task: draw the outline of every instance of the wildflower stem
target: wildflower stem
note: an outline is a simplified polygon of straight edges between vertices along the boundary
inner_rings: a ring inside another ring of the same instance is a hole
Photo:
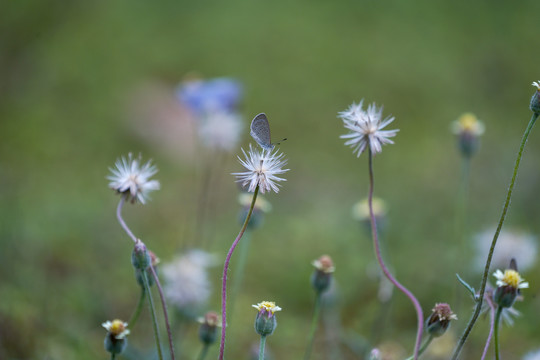
[[[492,339],[495,325],[495,306],[491,298],[487,293],[485,297],[485,298],[490,308],[490,328],[486,342],[481,359],[482,360],[484,360],[487,355],[487,351],[488,351],[491,339]]]
[[[131,317],[128,322],[130,328],[133,329],[133,328],[137,321],[142,310],[146,293],[144,288],[141,288],[141,294],[139,298],[138,303]]]
[[[259,356],[259,360],[264,360],[264,353],[265,349],[266,337],[265,335],[261,335],[260,343]]]
[[[171,360],[175,360],[174,348],[171,329],[168,314],[167,307],[162,287],[160,283],[159,279],[153,266],[149,266],[150,270],[151,270],[154,281],[158,289],[163,310],[165,323],[168,336],[169,345]]]
[[[320,313],[321,293],[317,292],[315,300],[315,303],[310,331],[308,340],[308,344],[305,351],[304,360],[309,360],[313,347],[314,339],[317,328],[319,315]]]
[[[111,353],[111,360],[115,360],[116,354],[115,353]]]
[[[424,322],[422,309],[418,301],[412,293],[394,278],[384,263],[383,259],[382,259],[378,237],[376,221],[373,210],[374,175],[373,168],[373,154],[370,147],[368,147],[369,171],[369,177],[370,183],[368,197],[368,201],[374,247],[377,259],[382,270],[385,275],[389,280],[393,284],[410,299],[414,306],[417,314],[417,335],[414,350],[414,360],[418,359],[419,352],[423,333],[423,322]]]
[[[209,344],[204,344],[199,355],[198,360],[204,360],[208,352],[209,346]]]
[[[159,331],[157,321],[153,299],[150,291],[150,287],[148,277],[146,271],[142,271],[143,278],[146,292],[147,292],[148,296],[150,310],[152,317],[153,328],[159,360],[163,360],[163,357],[161,348]]]
[[[519,167],[523,152],[525,146],[529,135],[537,119],[539,114],[534,113],[531,118],[527,127],[522,137],[521,144],[517,156],[512,177],[508,190],[505,202],[498,225],[491,244],[486,263],[479,292],[479,295],[475,310],[465,330],[460,339],[452,357],[452,360],[457,360],[462,349],[480,314],[483,302],[487,281],[489,271],[493,255],[497,241],[508,210]]]
[[[429,336],[424,343],[420,349],[418,353],[418,356],[420,356],[428,347],[432,341],[434,337],[431,335],[429,335]],[[410,357],[405,360],[412,360],[414,357],[414,355]]]
[[[252,214],[253,210],[259,190],[259,185],[258,183],[254,191],[253,198],[251,203],[250,208],[243,225],[238,235],[231,246],[229,250],[225,260],[223,273],[222,284],[222,321],[220,349],[219,356],[219,360],[223,360],[224,354],[227,322],[226,319],[226,294],[227,276],[230,260],[235,249],[243,235],[246,229]]]
[[[117,207],[117,213],[116,211],[117,218],[120,224],[125,231],[131,238],[135,243],[137,242],[137,238],[135,236],[131,231],[123,219],[122,216],[121,212],[126,199],[127,195],[122,195],[120,199],[119,203]]]
[[[249,246],[251,238],[251,232],[249,229],[245,232],[242,243],[239,246],[239,255],[237,265],[234,272],[234,278],[232,286],[232,290],[230,293],[229,308],[230,318],[233,315],[236,297],[240,290],[243,281],[244,275],[244,271],[246,263]]]
[[[500,356],[499,355],[499,343],[498,339],[499,339],[498,333],[499,331],[500,317],[502,313],[503,307],[499,306],[498,305],[495,317],[494,334],[495,354],[496,360],[499,360]]]

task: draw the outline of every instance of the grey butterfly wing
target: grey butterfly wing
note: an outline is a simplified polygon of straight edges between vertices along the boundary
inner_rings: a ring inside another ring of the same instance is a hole
[[[271,150],[275,147],[271,142],[271,137],[269,123],[267,118],[264,113],[260,113],[253,119],[251,125],[250,129],[251,129],[250,133],[253,138],[263,149],[267,150]]]

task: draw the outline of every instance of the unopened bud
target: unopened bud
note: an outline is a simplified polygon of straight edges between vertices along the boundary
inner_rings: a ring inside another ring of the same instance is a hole
[[[432,308],[432,313],[426,322],[426,331],[434,337],[439,337],[445,333],[450,326],[450,320],[457,320],[457,316],[453,313],[449,305],[445,303],[437,303],[433,309]]]
[[[318,259],[313,261],[312,264],[315,268],[315,270],[311,278],[311,282],[313,287],[318,294],[322,293],[328,289],[331,283],[332,279],[332,274],[335,270],[332,260],[329,255],[323,255]]]
[[[533,82],[532,85],[537,88],[531,99],[530,106],[531,111],[532,111],[537,114],[540,114],[540,81],[536,82]]]
[[[146,270],[151,264],[151,259],[146,247],[142,241],[138,240],[136,241],[132,254],[132,264],[136,270]]]
[[[204,318],[203,318],[198,321],[202,324],[199,329],[199,338],[201,342],[207,345],[210,345],[215,342],[216,338],[217,331],[217,327],[221,327],[221,322],[217,313],[210,311],[205,314]]]

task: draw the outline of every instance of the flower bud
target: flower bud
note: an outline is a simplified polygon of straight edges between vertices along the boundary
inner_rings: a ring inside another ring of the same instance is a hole
[[[151,263],[151,259],[146,247],[142,241],[138,240],[136,241],[132,254],[132,263],[133,267],[137,270],[145,270],[149,267]]]
[[[123,352],[127,345],[127,341],[126,337],[130,332],[127,328],[128,324],[120,320],[117,319],[112,321],[107,321],[101,325],[107,330],[107,334],[105,338],[104,343],[105,350],[112,354],[119,354]]]
[[[198,320],[201,324],[199,331],[199,340],[206,345],[210,345],[215,342],[216,338],[217,331],[217,327],[221,327],[221,322],[217,313],[210,311],[205,314],[204,318]]]
[[[158,270],[157,265],[159,264],[160,260],[152,251],[148,250],[148,253],[150,257],[152,268],[149,267],[146,270],[147,277],[149,285],[151,287],[154,283],[154,278],[152,274],[152,269],[153,268],[157,276]],[[135,274],[136,279],[139,285],[144,289],[145,285],[144,284],[144,279],[142,270],[136,269]]]
[[[276,317],[275,317],[274,313],[281,310],[280,306],[276,306],[274,302],[264,301],[256,305],[251,305],[258,310],[255,321],[255,330],[259,335],[264,336],[271,335],[274,331],[277,325]]]
[[[437,303],[433,309],[432,308],[432,313],[429,317],[426,322],[426,331],[434,337],[439,337],[443,335],[447,330],[450,326],[450,320],[457,320],[457,316],[453,313],[449,305],[445,303]]]
[[[335,270],[332,260],[329,255],[323,255],[318,259],[313,261],[312,264],[315,268],[315,270],[311,278],[311,283],[317,294],[322,293],[328,289],[331,283],[332,279],[332,274]]]
[[[531,111],[532,111],[537,114],[540,114],[540,81],[536,82],[533,82],[532,85],[536,87],[536,90],[531,99],[530,106]]]
[[[482,122],[479,121],[473,113],[465,113],[452,123],[452,129],[458,138],[458,147],[464,157],[470,158],[478,149],[480,136],[484,133],[485,128]]]

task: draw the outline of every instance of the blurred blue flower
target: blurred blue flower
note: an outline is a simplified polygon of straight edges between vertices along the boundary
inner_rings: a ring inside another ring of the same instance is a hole
[[[179,100],[198,116],[203,116],[209,113],[220,112],[225,112],[227,113],[235,111],[241,99],[243,92],[242,86],[240,82],[231,78],[224,77],[207,80],[193,80],[182,82],[178,87],[176,93]]]

